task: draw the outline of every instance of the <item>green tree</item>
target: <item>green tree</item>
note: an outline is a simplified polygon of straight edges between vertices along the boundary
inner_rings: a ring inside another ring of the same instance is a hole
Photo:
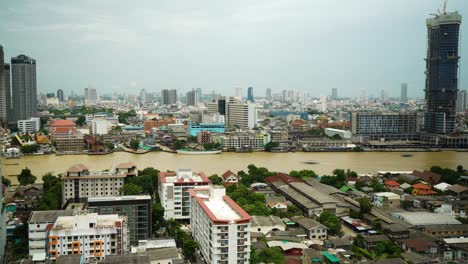
[[[364,247],[364,242],[365,244],[364,237],[360,234],[358,234],[353,241],[353,245],[359,247]]]
[[[29,244],[28,235],[28,225],[22,225],[18,226],[14,229],[13,234],[14,240],[12,254],[14,255],[15,259],[22,259],[28,255],[28,248]]]
[[[271,142],[273,141],[269,142],[265,145],[265,151],[270,152],[271,152],[272,148],[279,147],[279,143],[277,142]]]
[[[36,144],[32,144],[30,145],[22,145],[20,148],[20,149],[22,153],[26,153],[28,154],[37,152],[39,150],[39,146]]]
[[[319,176],[312,170],[304,170],[296,171],[294,170],[290,172],[289,175],[293,177],[303,179],[312,178],[316,178]]]
[[[160,203],[156,203],[152,204],[152,211],[151,209],[152,215],[152,226],[153,232],[157,231],[158,230],[165,225],[164,213],[164,209],[161,205]]]
[[[368,199],[364,198],[359,198],[358,201],[360,206],[360,210],[359,215],[361,219],[362,219],[365,214],[369,214],[370,213],[372,209],[372,205]]]
[[[199,246],[198,242],[192,239],[187,239],[183,241],[182,250],[182,252],[185,258],[191,261],[195,261],[196,260],[196,256],[195,253],[197,249]]]
[[[213,175],[209,177],[209,178],[212,184],[215,185],[222,185],[223,183],[223,178],[219,176],[216,174]]]
[[[107,142],[106,145],[109,150],[113,150],[115,147],[115,145],[111,142]]]
[[[377,243],[375,247],[374,252],[377,256],[382,256],[383,254],[387,254],[389,259],[390,258],[395,258],[400,257],[400,254],[404,251],[392,241],[390,240],[385,240],[387,241],[382,241]]]
[[[51,173],[47,173],[42,177],[43,185],[43,195],[41,199],[38,203],[35,209],[40,211],[41,210],[58,210],[61,208],[62,190],[61,179],[55,176]]]
[[[130,142],[130,146],[133,150],[137,150],[139,147],[140,141],[135,139],[132,139]]]
[[[85,124],[86,120],[85,116],[81,116],[83,115],[79,116],[75,122],[77,126],[81,127],[82,126]]]
[[[17,179],[20,184],[24,186],[25,185],[32,184],[36,181],[37,177],[31,174],[31,171],[27,167],[21,171],[20,175],[17,176]]]
[[[258,256],[259,262],[268,263],[282,264],[285,263],[285,258],[280,248],[276,247],[272,247],[274,248],[268,248],[261,250],[258,254]]]
[[[10,186],[11,184],[11,180],[7,178],[3,177],[2,178],[2,183],[6,186]]]
[[[142,194],[143,192],[143,188],[135,184],[131,183],[125,183],[119,190],[122,195],[135,195]]]
[[[461,174],[464,174],[465,172],[464,167],[462,165],[458,165],[457,168],[457,172]]]
[[[330,137],[330,138],[334,140],[342,140],[342,137],[340,135],[336,134]]]
[[[184,142],[180,140],[176,140],[174,143],[174,146],[176,149],[180,149],[184,148],[185,144]]]
[[[318,219],[318,221],[327,227],[332,234],[339,235],[341,234],[341,222],[339,218],[335,215],[330,212],[326,211],[322,212],[324,213],[321,213]]]

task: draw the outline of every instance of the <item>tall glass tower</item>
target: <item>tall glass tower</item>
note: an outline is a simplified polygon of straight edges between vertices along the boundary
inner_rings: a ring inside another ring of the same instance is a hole
[[[428,43],[426,63],[426,83],[425,88],[426,108],[424,123],[425,132],[441,134],[453,133],[455,129],[455,117],[458,82],[459,42],[459,33],[461,22],[461,15],[457,12],[450,13],[444,12],[432,18],[427,19],[428,37]]]
[[[248,87],[248,91],[247,98],[248,101],[254,102],[253,87]]]

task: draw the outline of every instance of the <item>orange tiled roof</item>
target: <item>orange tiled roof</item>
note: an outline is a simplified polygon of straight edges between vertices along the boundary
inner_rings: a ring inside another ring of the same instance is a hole
[[[431,190],[431,187],[427,185],[420,183],[418,183],[411,186],[415,189],[427,190]]]
[[[399,186],[401,185],[397,182],[393,180],[388,180],[390,181],[385,182],[385,185],[395,187]]]

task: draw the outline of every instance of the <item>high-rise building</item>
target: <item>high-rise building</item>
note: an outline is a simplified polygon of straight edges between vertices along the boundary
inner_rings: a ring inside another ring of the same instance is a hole
[[[142,105],[146,104],[147,98],[147,93],[145,89],[142,89],[140,92],[140,100],[141,104],[144,104]]]
[[[165,89],[161,91],[161,103],[164,105],[171,105],[176,104],[177,100],[177,90],[173,89],[171,90]]]
[[[460,90],[462,91],[458,91],[457,98],[456,107],[456,111],[459,112],[463,112],[467,109],[468,105],[468,98],[467,91],[465,90]]]
[[[240,98],[241,100],[242,96],[242,88],[240,87],[236,87],[235,90],[235,97]]]
[[[382,139],[389,140],[412,139],[419,130],[419,120],[416,112],[351,112],[351,131],[353,135],[365,136],[372,140],[378,140]]]
[[[228,104],[227,107],[228,111],[227,116],[227,125],[230,127],[234,127],[236,126],[243,129],[252,129],[256,126],[257,122],[258,115],[257,114],[257,110],[255,104],[251,103],[234,102]]]
[[[190,198],[188,191],[196,187],[205,186],[209,185],[210,181],[204,172],[196,173],[189,169],[180,169],[175,172],[159,172],[159,188],[158,192],[161,200],[161,204],[164,209],[164,219],[185,220],[190,220]]]
[[[203,94],[202,93],[202,88],[198,88],[195,90],[197,90],[199,101],[202,101]]]
[[[97,92],[98,91],[94,88],[89,87],[85,88],[85,104],[89,105],[93,105],[97,104],[99,100]]]
[[[271,88],[267,88],[266,93],[266,98],[268,99],[272,99],[272,92]]]
[[[247,213],[228,196],[223,186],[211,186],[210,184],[209,188],[197,188],[189,190],[191,202],[191,213],[190,217],[192,229],[192,236],[200,244],[200,252],[208,264],[223,263],[249,263],[250,255],[250,224],[251,216]]]
[[[17,124],[18,128],[19,131],[23,133],[34,133],[40,130],[40,118],[36,118],[34,117],[27,120],[18,120]]]
[[[36,61],[33,59],[25,55],[20,55],[11,59],[11,69],[12,91],[12,98],[13,120],[15,124],[19,120],[27,119],[38,116],[36,108],[37,104],[37,94],[36,71]]]
[[[325,96],[320,96],[320,111],[324,113],[328,112],[327,111],[327,97]]]
[[[57,92],[57,97],[59,101],[60,102],[64,102],[64,93],[62,89],[58,89]]]
[[[427,19],[428,39],[428,43],[426,63],[426,83],[425,87],[426,107],[426,111],[424,117],[424,131],[431,133],[443,134],[455,132],[455,113],[458,84],[458,63],[460,58],[459,49],[459,33],[461,22],[461,15],[457,12],[450,13],[443,10],[443,13],[436,15],[432,18]]]
[[[9,105],[11,104],[7,103],[11,100],[10,98],[9,83],[7,87],[6,79],[6,75],[4,59],[4,53],[3,48],[4,47],[0,46],[0,127],[6,126],[7,124],[8,119],[8,115],[10,112]]]
[[[338,97],[338,92],[337,88],[332,88],[332,94],[331,98],[332,100],[336,100]]]
[[[197,106],[199,102],[199,94],[197,90],[196,89],[192,89],[192,91],[187,92],[186,96],[187,98],[187,105],[190,106]]]
[[[407,83],[402,83],[401,86],[401,99],[402,101],[406,101],[408,99],[407,96]]]
[[[387,100],[386,91],[385,90],[381,90],[381,94],[380,99],[382,101],[386,101]]]
[[[248,91],[247,100],[251,102],[254,102],[253,87],[248,87]]]

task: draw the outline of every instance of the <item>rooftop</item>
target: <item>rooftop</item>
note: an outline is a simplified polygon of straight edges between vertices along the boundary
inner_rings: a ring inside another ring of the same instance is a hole
[[[107,255],[104,260],[103,264],[147,264],[151,263],[150,255],[145,253],[137,253],[135,254],[114,255]]]
[[[389,198],[393,198],[398,199],[401,197],[399,195],[392,192],[380,192],[373,194],[376,196],[381,196]]]
[[[292,217],[294,218],[290,219],[294,221],[304,228],[308,230],[315,228],[319,226],[325,227],[317,221],[311,218],[304,217],[300,216],[296,217]]]
[[[444,225],[461,224],[461,222],[457,220],[448,214],[443,214],[424,212],[399,212],[397,213],[392,213],[392,215],[410,224],[415,226],[434,225]]]
[[[118,201],[122,201],[141,200],[151,200],[151,196],[149,195],[128,195],[124,196],[120,196],[104,197],[91,197],[87,198],[88,200],[88,202],[103,202]]]
[[[251,226],[253,227],[260,226],[268,226],[279,225],[284,226],[284,223],[280,217],[271,215],[269,216],[252,216]]]
[[[210,182],[208,178],[205,174],[204,172],[195,173],[190,169],[178,169],[177,172],[160,172],[159,176],[160,178],[160,182],[163,183],[178,183],[199,182],[208,183]]]
[[[48,211],[34,211],[32,212],[28,222],[31,223],[44,223],[42,222],[54,223],[57,219],[58,217],[65,216],[72,216],[73,214],[73,210],[52,210]]]
[[[93,229],[99,227],[115,227],[117,222],[121,222],[122,218],[116,214],[112,215],[99,215],[96,213],[89,213],[87,214],[81,214],[70,216],[62,216],[58,217],[52,229],[57,230],[86,230]],[[92,229],[90,226],[90,223],[94,223],[95,225]]]

